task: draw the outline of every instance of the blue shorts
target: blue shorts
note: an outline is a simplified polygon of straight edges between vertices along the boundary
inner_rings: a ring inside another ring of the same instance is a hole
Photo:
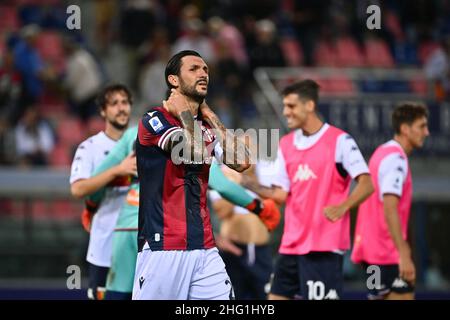
[[[331,252],[311,252],[304,255],[290,255],[280,254],[280,255],[275,267],[275,271],[271,287],[271,293],[277,295],[284,296],[293,299],[299,299],[316,300],[329,299],[336,300],[341,296],[343,284],[343,255]]]
[[[106,287],[106,282],[107,276],[109,269],[108,267],[102,267],[94,265],[89,262],[89,281],[88,298],[92,300],[103,300],[105,295]]]
[[[379,268],[380,272],[380,282],[378,287],[372,288],[368,288],[368,298],[372,300],[384,299],[390,292],[394,292],[400,294],[412,293],[415,289],[414,285],[404,280],[399,277],[399,267],[397,264],[389,265],[371,265],[364,263],[363,265],[367,271],[368,266],[374,266]],[[369,272],[367,275],[367,282],[371,282],[372,273]]]
[[[231,253],[220,251],[220,254],[226,266],[227,272],[233,284],[235,295],[237,300],[253,300],[251,299],[265,300],[267,297],[266,287],[269,283],[273,267],[272,266],[272,262],[271,249],[269,245],[245,245],[233,243],[241,249],[243,253],[241,256],[237,256]]]

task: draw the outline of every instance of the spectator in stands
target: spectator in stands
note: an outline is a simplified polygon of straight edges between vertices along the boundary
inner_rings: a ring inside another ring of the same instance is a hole
[[[49,155],[53,149],[55,143],[55,139],[53,131],[48,122],[40,117],[36,108],[33,106],[27,108],[22,118],[15,129],[15,137],[16,151],[20,165],[26,166],[35,165],[47,165]]]
[[[255,43],[247,48],[250,61],[250,68],[253,70],[258,67],[281,67],[286,65],[282,50],[276,38],[276,26],[272,21],[266,19],[255,22]]]
[[[191,50],[195,49],[209,64],[214,64],[216,60],[212,44],[212,40],[210,38],[203,35],[204,28],[204,24],[202,20],[195,18],[186,21],[182,27],[185,34],[177,39],[172,48],[172,54],[185,50]]]
[[[23,80],[23,89],[19,105],[23,108],[35,104],[42,96],[44,92],[44,85],[46,81],[50,81],[56,77],[53,71],[50,67],[44,65],[44,63],[36,48],[36,41],[41,29],[36,25],[29,25],[22,28],[20,32],[21,39],[17,40],[14,46],[13,51],[15,67],[21,75]],[[16,114],[19,119],[22,110]]]
[[[73,39],[66,37],[64,40],[63,45],[67,58],[67,62],[64,82],[65,88],[68,93],[72,111],[78,115],[83,121],[89,120],[93,116],[97,114],[97,108],[95,102],[95,97],[102,85],[102,77],[100,69],[93,56],[86,50],[77,44]]]
[[[433,52],[427,60],[424,67],[427,78],[433,82],[436,98],[439,102],[450,98],[450,34],[442,42],[441,47]]]
[[[323,12],[326,5],[323,0],[304,0],[302,1],[294,1],[294,6],[293,11],[288,13],[291,17],[291,20],[297,36],[303,50],[304,56],[304,63],[308,66],[312,65],[316,39],[314,35],[320,30],[320,26],[323,25]]]
[[[20,74],[14,67],[14,59],[13,52],[7,48],[4,53],[0,60],[0,118],[5,119],[6,123],[10,123],[14,117],[14,113],[17,112],[19,100],[21,92],[21,79]]]
[[[167,88],[164,79],[164,73],[167,62],[170,58],[170,43],[155,48],[153,54],[155,59],[150,63],[144,66],[139,78],[139,84],[140,96],[146,107],[159,105],[161,101],[166,98]]]
[[[128,0],[124,2],[124,9],[122,14],[121,25],[120,27],[122,43],[131,48],[138,48],[150,35],[150,33],[154,25],[153,2],[149,0]]]
[[[236,64],[243,66],[248,63],[247,51],[246,53],[244,38],[238,28],[231,24],[225,21],[221,17],[215,16],[208,19],[208,26],[210,35],[214,40],[216,42],[226,45],[229,49],[229,51]]]

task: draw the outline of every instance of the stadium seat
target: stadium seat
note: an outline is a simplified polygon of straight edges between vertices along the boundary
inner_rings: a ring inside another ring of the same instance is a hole
[[[424,64],[429,57],[430,57],[432,53],[440,47],[439,43],[432,41],[428,41],[421,43],[419,46],[419,55],[418,53],[419,59],[421,64]]]
[[[79,210],[78,211],[79,207],[73,205],[72,201],[68,200],[56,200],[50,203],[50,210],[52,214],[52,218],[60,220],[74,219],[78,219],[82,211],[81,209]]]
[[[401,65],[399,66],[408,65],[414,65],[418,64],[417,51],[415,44],[411,44],[406,42],[399,42],[394,45],[394,58],[396,65]]]
[[[426,95],[428,92],[428,85],[426,80],[424,79],[416,79],[418,80],[413,80],[409,82],[411,89],[411,91],[417,94],[422,95]]]
[[[365,42],[365,46],[366,60],[368,65],[372,67],[394,67],[394,62],[392,56],[389,49],[387,45],[383,40],[379,39],[370,39]]]
[[[303,60],[303,53],[301,47],[299,43],[295,38],[289,37],[285,37],[281,39],[280,44],[283,54],[287,62],[288,66],[298,66],[302,64]]]
[[[332,94],[343,95],[352,95],[355,93],[355,89],[352,80],[350,80],[347,76],[343,75],[339,77],[335,77],[332,79],[328,79],[328,83],[327,88],[328,92]]]
[[[16,31],[18,30],[20,26],[20,22],[17,15],[16,8],[15,8],[11,6],[0,6],[0,34],[1,34],[7,31]]]
[[[35,219],[40,220],[49,218],[49,214],[50,210],[49,209],[48,202],[43,200],[33,200],[31,203],[31,216]]]
[[[315,49],[314,56],[314,60],[316,65],[321,66],[336,66],[337,63],[335,54],[331,45],[328,41],[322,40],[320,41],[319,41]]]
[[[365,58],[360,49],[357,43],[352,38],[348,37],[345,37],[337,39],[334,53],[337,57],[337,66],[342,67],[360,67],[366,65]]]
[[[39,114],[48,119],[52,119],[56,121],[66,116],[67,112],[67,106],[63,104],[59,103],[52,103],[42,104],[42,103],[38,105]]]
[[[50,62],[53,67],[55,67],[58,73],[63,72],[65,63],[65,58],[61,40],[60,35],[56,32],[50,31],[46,31],[41,33],[38,37],[37,42],[37,49],[40,54],[45,61]]]
[[[72,160],[69,156],[69,147],[61,144],[57,144],[52,151],[50,155],[49,160],[51,166],[56,168],[61,167],[65,167],[70,166]]]
[[[61,119],[58,125],[57,130],[57,137],[60,143],[67,146],[69,145],[78,144],[84,139],[84,133],[82,129],[82,126],[80,122],[77,118],[69,117]]]

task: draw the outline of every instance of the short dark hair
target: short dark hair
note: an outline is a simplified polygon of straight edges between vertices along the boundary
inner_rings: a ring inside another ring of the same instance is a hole
[[[286,87],[282,91],[282,97],[291,94],[298,94],[300,98],[304,99],[311,100],[317,105],[320,86],[314,80],[306,79],[301,81],[297,82]]]
[[[96,104],[99,109],[102,110],[106,107],[108,101],[108,97],[111,93],[116,92],[125,92],[125,93],[131,105],[133,103],[132,99],[132,95],[129,89],[125,85],[116,83],[117,84],[111,84],[104,87],[99,93],[96,98]]]
[[[173,88],[173,87],[168,80],[168,76],[171,75],[175,75],[179,76],[181,67],[181,61],[183,57],[188,56],[195,56],[199,57],[203,59],[201,55],[197,52],[192,50],[184,50],[177,53],[173,56],[171,57],[166,66],[165,71],[165,79],[167,86],[169,89]]]
[[[399,134],[401,125],[405,123],[410,125],[416,120],[420,118],[424,117],[428,118],[428,112],[427,108],[424,104],[415,102],[400,102],[395,108],[392,114],[392,125],[396,134]]]

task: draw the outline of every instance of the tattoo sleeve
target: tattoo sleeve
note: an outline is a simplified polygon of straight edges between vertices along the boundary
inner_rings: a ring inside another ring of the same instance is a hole
[[[249,149],[246,144],[228,130],[225,127],[219,119],[214,113],[207,120],[210,124],[215,130],[218,135],[219,141],[220,141],[224,151],[224,156],[223,160],[224,164],[233,169],[237,171],[242,171],[249,167],[250,161],[250,153]]]
[[[202,163],[205,159],[209,155],[205,154],[206,148],[202,138],[202,131],[200,127],[193,117],[190,111],[184,111],[180,113],[179,117],[182,124],[183,130],[182,140],[177,140],[179,141],[172,140],[169,149],[175,151],[175,157],[185,163],[190,162],[198,163]],[[180,146],[179,151],[173,148]],[[182,149],[182,155],[178,154]]]

